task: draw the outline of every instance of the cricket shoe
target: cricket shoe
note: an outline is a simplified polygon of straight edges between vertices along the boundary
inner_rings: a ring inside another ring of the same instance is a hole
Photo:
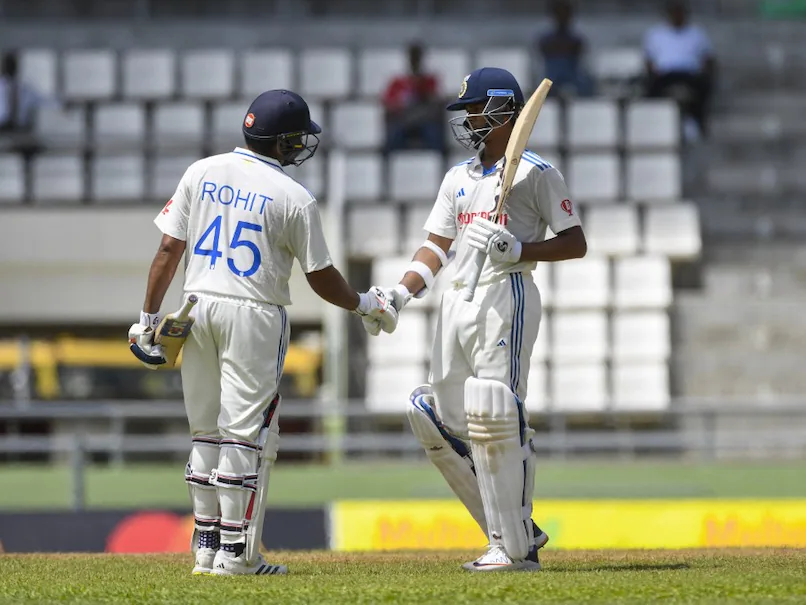
[[[199,548],[196,552],[195,565],[192,572],[193,575],[206,575],[211,573],[217,551],[216,549],[208,548]]]
[[[276,565],[267,563],[260,554],[254,564],[249,564],[245,559],[245,553],[241,552],[237,557],[235,553],[219,550],[216,554],[211,573],[214,575],[280,575],[289,573],[286,565]]]
[[[546,545],[549,540],[549,536],[544,532],[540,530],[539,534],[536,530],[535,535],[535,543],[531,548],[525,560],[533,564],[529,570],[530,571],[538,571],[541,569],[538,552],[542,548]],[[486,553],[474,561],[468,562],[462,565],[463,568],[470,571],[476,571],[477,563],[481,562],[486,557],[487,553]],[[488,545],[488,552],[494,548],[497,548],[492,545]]]
[[[483,555],[478,559],[472,563],[470,568],[464,567],[470,571],[477,572],[527,571],[540,571],[540,564],[534,561],[527,559],[515,560],[510,557],[502,546],[498,545],[494,545]]]

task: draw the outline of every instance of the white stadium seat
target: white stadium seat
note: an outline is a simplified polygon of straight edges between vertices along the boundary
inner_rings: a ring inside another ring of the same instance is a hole
[[[553,368],[551,380],[551,408],[556,411],[571,412],[595,412],[604,411],[608,404],[607,377],[604,364],[593,363],[589,364],[556,364]]]
[[[52,155],[47,154],[36,156],[33,160],[32,169],[33,185],[33,199],[38,202],[48,202],[52,201],[67,202],[77,202],[82,200],[84,195],[84,168],[82,157],[78,155]]]
[[[86,110],[81,106],[68,109],[63,109],[56,106],[41,106],[37,112],[34,130],[37,135],[48,142],[49,146],[56,148],[62,147],[72,149],[83,146],[86,138]]]
[[[19,51],[19,72],[20,80],[35,88],[39,93],[48,97],[56,97],[58,86],[58,63],[55,51],[51,49],[37,48],[28,48]]]
[[[672,100],[662,100],[643,100],[630,102],[626,110],[626,145],[631,149],[659,148],[663,149],[679,147],[680,141],[680,119],[678,105]]]
[[[393,255],[398,253],[400,231],[397,207],[389,205],[374,205],[370,206],[352,206],[348,213],[348,230],[349,252],[354,255],[365,256],[372,258],[384,255]]]
[[[110,50],[68,50],[64,56],[63,71],[63,96],[66,101],[87,101],[108,99],[114,96],[116,92],[116,58],[114,52]]]
[[[402,416],[409,405],[409,397],[414,388],[426,382],[428,373],[425,364],[392,365],[386,364],[375,365],[371,364],[367,369],[367,384],[365,398],[367,407],[370,411],[398,415]]]
[[[405,218],[406,228],[403,250],[403,253],[413,255],[427,237],[427,232],[423,229],[432,209],[432,204],[425,204],[413,205],[407,205]]]
[[[667,201],[680,199],[682,182],[680,159],[676,153],[640,153],[629,156],[627,163],[627,197],[631,200],[646,201]]]
[[[377,153],[359,153],[346,154],[345,161],[345,198],[351,201],[357,201],[376,202],[381,201],[383,189],[383,158]]]
[[[437,78],[440,95],[446,97],[452,97],[458,94],[463,78],[472,71],[469,53],[460,48],[428,48],[425,52],[423,61],[425,70]]]
[[[613,80],[626,80],[642,76],[645,71],[645,59],[642,50],[638,47],[625,47],[621,48],[599,48],[593,57],[593,73],[598,79]]]
[[[528,376],[527,389],[525,404],[527,411],[532,412],[541,412],[547,410],[549,406],[548,389],[548,370],[544,363],[533,360],[530,365]]]
[[[668,314],[664,311],[633,311],[614,313],[612,319],[612,354],[614,361],[635,363],[633,362],[665,361],[669,357],[671,350],[670,324]]]
[[[645,211],[644,249],[646,253],[667,256],[673,259],[692,259],[698,257],[701,251],[702,244],[700,230],[699,212],[696,204],[688,202],[650,206]]]
[[[661,411],[669,407],[670,399],[668,368],[667,364],[662,362],[654,363],[624,364],[614,364],[611,375],[613,410],[642,412],[649,411]]]
[[[93,200],[101,202],[119,202],[123,201],[138,202],[142,201],[145,192],[144,187],[145,181],[143,155],[131,155],[109,156],[108,155],[96,156],[91,166],[90,177],[90,195]]]
[[[249,101],[263,92],[268,90],[277,89],[295,90],[293,56],[291,51],[283,48],[273,48],[271,49],[252,49],[244,51],[237,60],[240,71],[238,90],[241,96]]]
[[[222,99],[231,97],[234,91],[234,52],[226,49],[203,49],[183,52],[180,59],[181,77],[181,92],[184,97],[191,99]]]
[[[212,109],[211,126],[212,141],[216,148],[217,152],[231,151],[235,146],[244,146],[244,140],[242,132],[243,123],[249,106],[250,100],[243,100],[239,101],[228,101],[215,104]]]
[[[554,308],[573,309],[599,308],[607,306],[610,302],[610,267],[607,259],[603,257],[587,256],[583,258],[570,260],[555,264],[553,268],[554,280],[554,288],[552,298]]]
[[[354,89],[352,74],[352,65],[350,52],[342,48],[309,48],[300,53],[300,93],[305,99],[344,98],[350,96]]]
[[[140,104],[131,102],[100,105],[96,107],[93,116],[93,140],[96,147],[101,149],[118,148],[129,149],[143,144],[146,133],[146,119],[144,107]]]
[[[0,154],[0,203],[22,203],[25,197],[25,168],[22,156],[18,154]]]
[[[443,176],[441,155],[437,152],[431,151],[403,151],[391,154],[389,165],[389,192],[392,199],[398,201],[431,202],[435,199]]]
[[[667,258],[656,256],[638,256],[617,260],[615,266],[614,304],[617,308],[624,309],[651,308],[666,308],[672,303],[671,271],[670,263]]]
[[[614,201],[621,197],[622,190],[621,177],[621,169],[618,155],[614,153],[606,153],[580,153],[571,155],[566,177],[570,191],[574,200],[584,202],[607,201]]]
[[[547,262],[537,263],[536,270],[532,273],[540,294],[542,306],[545,308],[549,308],[553,306],[553,286],[552,277],[553,279],[552,263]]]
[[[156,146],[163,148],[188,148],[200,146],[205,135],[205,123],[204,108],[200,102],[176,102],[160,104],[156,107],[153,115],[152,138]]]
[[[584,363],[605,361],[609,354],[608,322],[606,313],[601,311],[559,312],[555,311],[551,316],[551,361],[558,363]]]
[[[144,100],[165,99],[172,97],[175,93],[177,85],[176,80],[176,59],[173,49],[133,49],[124,53],[122,60],[122,88],[123,96],[130,99]]]
[[[381,147],[384,141],[384,124],[383,109],[379,103],[372,101],[364,102],[348,102],[337,105],[333,108],[331,116],[333,132],[333,140],[341,147],[348,149],[369,149]]]
[[[560,146],[563,140],[561,108],[560,103],[555,99],[547,99],[540,111],[539,117],[529,138],[527,146],[532,150],[537,150],[538,154],[542,155],[542,150],[550,149],[555,149]]]
[[[369,338],[367,351],[368,357],[373,363],[387,363],[393,366],[398,364],[405,365],[411,363],[424,363],[431,349],[431,337],[427,328],[428,321],[426,315],[421,311],[407,308],[407,312],[400,315],[398,328],[391,334],[383,334],[384,338]],[[412,385],[412,389],[419,385]]]
[[[310,161],[307,161],[298,167],[290,166],[284,167],[284,171],[309,191],[315,197],[320,197],[324,195],[327,184],[325,180],[324,172],[326,163],[322,158],[317,157]]]
[[[620,204],[616,205],[594,205],[585,210],[584,227],[589,253],[607,256],[627,256],[634,255],[638,250],[640,241],[638,212],[636,206],[629,204]]]
[[[376,98],[380,97],[394,77],[406,74],[408,70],[408,63],[405,50],[398,48],[381,48],[365,47],[360,50],[357,62],[358,72],[358,91],[361,96]]]
[[[483,48],[477,51],[475,66],[493,66],[503,68],[511,72],[519,84],[527,100],[536,87],[533,86],[530,67],[530,59],[528,51],[524,46],[516,47]],[[458,94],[460,82],[455,86]]]
[[[184,173],[191,164],[200,159],[200,155],[178,155],[173,154],[164,156],[150,156],[150,162],[149,177],[147,181],[149,185],[147,194],[150,201],[165,203],[173,196]]]
[[[567,110],[568,130],[567,144],[573,149],[592,148],[608,149],[615,147],[619,144],[620,123],[618,107],[615,102],[603,99],[595,100],[576,100],[571,102]]]

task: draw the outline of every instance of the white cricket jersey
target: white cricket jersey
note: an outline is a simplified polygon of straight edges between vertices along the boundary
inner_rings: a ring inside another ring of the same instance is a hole
[[[555,234],[581,224],[562,174],[538,155],[527,150],[523,155],[502,215],[498,221],[522,243],[544,241],[548,226]],[[444,178],[434,206],[424,228],[430,233],[455,240],[457,281],[465,279],[474,262],[475,250],[465,243],[463,236],[464,230],[477,216],[487,219],[494,212],[496,190],[503,159],[489,170],[485,170],[481,162],[480,154],[451,168]],[[486,283],[499,278],[502,274],[534,271],[537,262],[493,263],[488,257],[478,283]]]
[[[173,196],[154,221],[164,234],[187,242],[185,254],[185,291],[213,293],[282,305],[291,304],[288,284],[294,259],[298,259],[302,269],[306,274],[332,265],[314,195],[285,173],[277,160],[237,147],[233,152],[209,157],[196,162],[187,169]]]

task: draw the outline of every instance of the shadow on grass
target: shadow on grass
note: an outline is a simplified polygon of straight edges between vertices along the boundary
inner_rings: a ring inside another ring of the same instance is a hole
[[[580,568],[581,567],[567,568],[559,568],[549,567],[542,570],[544,572],[591,572],[602,571],[625,572],[652,571],[672,571],[689,569],[690,565],[685,563],[663,564],[627,564],[602,565]]]

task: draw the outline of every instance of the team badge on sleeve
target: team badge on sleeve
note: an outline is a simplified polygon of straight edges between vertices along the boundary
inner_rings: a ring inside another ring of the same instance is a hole
[[[572,203],[570,199],[566,199],[562,201],[560,205],[562,210],[566,212],[569,216],[573,216],[573,207]]]

